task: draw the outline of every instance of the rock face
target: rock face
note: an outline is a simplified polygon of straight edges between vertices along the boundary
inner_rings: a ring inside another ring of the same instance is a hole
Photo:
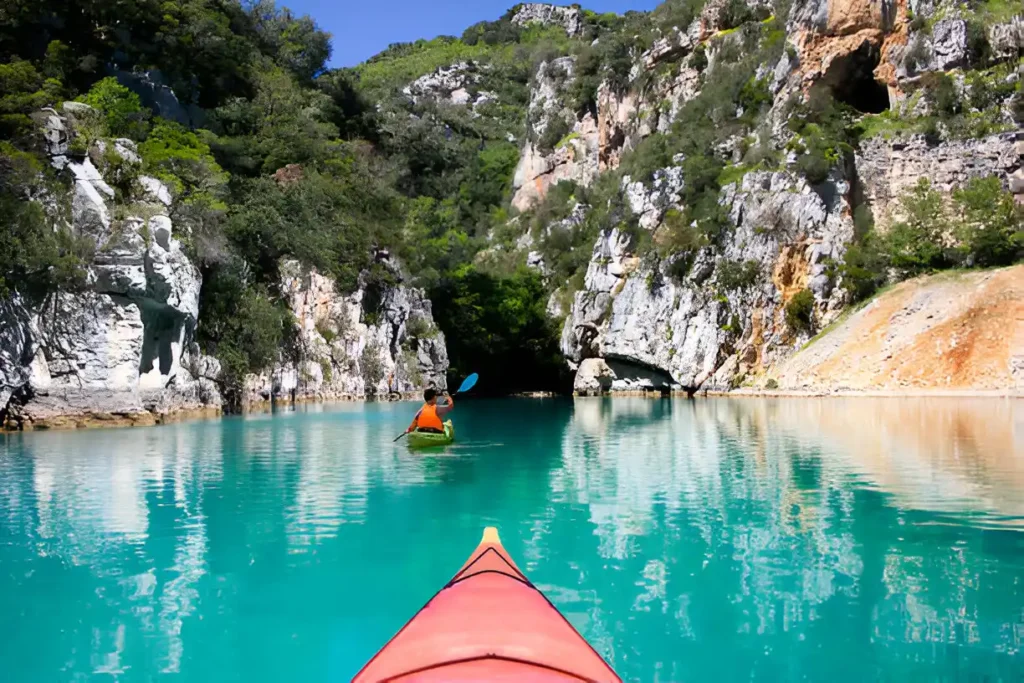
[[[866,205],[881,232],[892,222],[898,198],[924,177],[946,193],[977,177],[996,176],[1024,203],[1024,145],[1019,130],[938,143],[921,135],[870,138],[832,168],[826,180],[813,186],[793,171],[752,171],[720,190],[719,203],[729,215],[717,245],[696,249],[686,264],[678,257],[639,248],[641,242],[663,243],[670,232],[669,211],[680,208],[687,180],[681,166],[660,169],[645,183],[625,176],[621,193],[636,225],[607,228],[597,236],[581,290],[575,293],[569,312],[550,305],[552,315],[565,316],[560,345],[571,367],[577,369],[576,392],[584,395],[609,391],[728,389],[756,381],[791,355],[814,333],[837,319],[849,299],[836,269],[855,237],[854,205]],[[787,47],[776,63],[762,64],[755,77],[766,82],[773,101],[765,125],[752,137],[786,154],[794,135],[788,130],[789,104],[822,90],[865,113],[921,107],[922,72],[977,68],[977,38],[962,8],[925,2],[898,3],[861,0],[797,0],[786,18]],[[689,27],[668,29],[634,60],[629,87],[617,92],[602,84],[594,111],[575,115],[571,132],[556,149],[543,153],[533,141],[525,144],[515,179],[514,208],[528,210],[546,197],[552,185],[569,180],[585,185],[618,166],[623,155],[652,133],[669,130],[683,105],[700,94],[708,70],[727,47],[744,50],[742,31],[732,30],[730,3],[711,1]],[[551,121],[566,115],[561,72],[571,83],[573,69],[540,68],[531,97],[532,140],[537,140]],[[1010,61],[1020,55],[1020,17],[987,29],[993,58]],[[810,324],[802,328],[787,321],[786,308],[799,293],[803,303],[810,294]],[[738,167],[745,158],[738,139],[724,142],[715,152],[722,162]],[[747,2],[753,17],[770,12],[768,3]],[[998,120],[1009,127],[1011,108],[1004,101]],[[528,264],[544,269],[544,264],[524,249]],[[907,62],[911,44],[919,42],[914,65]],[[790,153],[782,166],[791,168],[797,156]],[[912,22],[911,11],[930,22]],[[953,76],[962,93],[964,79]],[[1008,84],[1022,77],[1011,72]]]
[[[1024,52],[1024,12],[1007,22],[998,24],[991,27],[988,33],[989,43],[995,58],[1003,60],[1009,60],[1015,57],[1019,58]]]
[[[619,364],[610,387],[614,390],[643,386],[656,389],[728,387],[747,374],[758,373],[807,335],[790,331],[785,322],[784,306],[799,292],[807,288],[814,296],[814,318],[825,326],[840,313],[846,297],[828,274],[827,261],[840,258],[853,235],[846,180],[838,176],[816,191],[794,173],[753,172],[723,191],[722,201],[729,213],[733,236],[720,252],[705,248],[696,254],[691,268],[682,279],[670,272],[671,263],[645,263],[631,253],[632,238],[616,229],[604,233],[597,242],[582,291],[578,292],[563,328],[562,350],[572,364],[599,357]],[[656,188],[643,197],[634,186],[631,201],[635,211],[658,205],[664,190]],[[749,279],[737,287],[728,271],[743,267],[750,270]],[[672,178],[677,172],[667,168],[663,177]],[[650,224],[660,223],[660,218],[650,218]]]
[[[538,3],[526,3],[519,5],[511,20],[513,24],[521,26],[528,26],[533,24],[554,25],[562,27],[571,38],[580,34],[583,28],[581,11],[578,6],[568,7]]]
[[[533,122],[531,135],[525,142],[513,179],[514,194],[512,204],[518,211],[526,210],[543,200],[551,186],[559,182],[570,180],[585,186],[592,182],[600,170],[597,163],[598,143],[598,130],[593,117],[588,115],[578,122],[573,111],[562,102],[561,89],[574,78],[575,62],[573,57],[564,57],[540,64],[531,93],[528,117]],[[540,149],[539,141],[550,127],[558,125],[560,121],[574,121],[571,130],[549,151]]]
[[[771,378],[781,390],[834,393],[845,391],[913,392],[922,390],[990,393],[1024,397],[1024,273],[1024,265],[993,271],[938,275],[904,282],[845,319],[835,330],[772,369],[759,384],[763,387]]]
[[[417,79],[404,89],[403,93],[416,103],[426,99],[460,105],[476,106],[495,99],[497,95],[484,91],[479,91],[473,87],[480,81],[478,70],[483,67],[471,62],[461,62],[445,67],[439,68],[433,72]]]
[[[281,265],[282,287],[298,326],[298,359],[280,361],[271,372],[249,377],[246,384],[246,401],[255,403],[272,398],[290,400],[332,400],[361,398],[367,395],[380,396],[416,394],[428,385],[445,389],[448,360],[443,336],[434,323],[430,304],[422,291],[399,284],[378,294],[364,283],[356,292],[343,296],[336,291],[332,280],[294,261],[287,261]],[[397,264],[384,254],[378,257],[397,279],[402,277]]]
[[[1010,132],[978,139],[931,144],[921,135],[891,141],[878,137],[863,142],[855,155],[859,180],[877,225],[884,229],[891,221],[896,199],[918,182],[921,177],[928,178],[935,188],[949,192],[974,178],[990,176],[1005,178],[1011,190],[1024,200],[1024,186],[1015,186],[1013,180],[1024,166],[1024,144],[1016,138],[1022,137],[1020,133]]]
[[[63,113],[48,109],[39,115],[45,147],[53,166],[68,176],[71,230],[96,244],[83,291],[50,293],[43,301],[29,302],[16,293],[0,303],[0,423],[10,428],[35,429],[121,424],[151,424],[173,414],[221,411],[220,362],[201,353],[196,342],[202,276],[177,237],[170,215],[173,202],[170,190],[156,178],[140,175],[127,196],[118,193],[98,166],[109,148],[137,175],[141,161],[131,140],[99,140],[84,158],[69,156],[69,139],[78,121],[94,115],[86,105],[68,102]],[[357,292],[344,296],[335,292],[333,281],[295,263],[284,263],[282,287],[299,327],[297,351],[269,372],[248,378],[245,399],[254,404],[274,396],[295,399],[335,399],[416,392],[429,385],[444,388],[448,362],[443,335],[436,329],[424,292],[401,285],[375,289],[364,282]],[[293,182],[302,177],[300,167],[288,167],[279,174],[278,182]],[[399,266],[386,254],[378,255],[382,265],[400,282]]]
[[[96,251],[88,272],[86,292],[56,292],[32,307],[17,296],[1,304],[5,325],[0,368],[5,385],[0,397],[8,422],[23,427],[72,426],[97,420],[129,423],[152,422],[156,416],[188,410],[220,410],[221,400],[215,381],[220,371],[217,362],[201,355],[194,341],[199,306],[200,274],[177,240],[167,211],[170,193],[157,179],[143,177],[143,197],[128,205],[125,218],[114,217],[115,192],[91,160],[66,158],[67,119],[53,113],[47,117],[45,137],[52,162],[74,181],[71,202],[72,230],[95,241]],[[140,162],[131,140],[98,142],[97,155],[109,143],[129,165]],[[81,113],[83,105],[70,108]]]

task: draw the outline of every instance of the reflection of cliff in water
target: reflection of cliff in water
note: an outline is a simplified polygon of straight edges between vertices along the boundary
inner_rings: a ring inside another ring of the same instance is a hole
[[[595,477],[616,482],[615,498],[633,511],[650,507],[634,497],[659,495],[668,506],[715,505],[721,494],[718,465],[723,457],[740,451],[751,456],[749,464],[759,476],[745,485],[752,494],[760,487],[777,485],[768,478],[789,479],[810,457],[825,475],[888,494],[903,508],[971,514],[973,524],[981,517],[993,524],[1022,524],[1024,519],[1024,405],[1011,400],[914,398],[886,399],[850,398],[846,399],[655,401],[644,399],[577,399],[572,424],[563,441],[563,464],[558,479],[575,481],[582,492]]]
[[[610,623],[602,617],[609,590],[587,607],[581,597],[577,618],[591,636],[611,647],[609,633],[620,630],[678,635],[676,651],[644,652],[671,667],[668,681],[716,668],[714,643],[726,623],[783,662],[804,662],[808,671],[830,671],[828,647],[847,648],[839,662],[858,648],[863,651],[863,676],[938,673],[945,662],[934,647],[957,642],[973,649],[972,668],[996,678],[1009,672],[1020,647],[1015,631],[1024,595],[1016,582],[1024,543],[1014,531],[987,532],[976,524],[1020,525],[1024,476],[1020,429],[1021,407],[1001,401],[749,400],[674,401],[654,419],[624,428],[631,414],[652,414],[658,401],[617,399],[611,402],[576,400],[576,414],[563,442],[562,458],[551,474],[552,499],[585,507],[597,538],[595,552],[607,563],[617,598],[631,601],[629,622]],[[851,622],[865,637],[847,645],[831,643],[818,624]],[[874,640],[921,646],[898,654],[872,648]],[[581,574],[579,595],[590,593],[586,574]],[[629,660],[629,653],[611,653],[617,663]],[[1004,603],[992,604],[991,595],[1003,595]],[[787,670],[765,664],[765,673]],[[786,676],[800,678],[800,665]]]
[[[892,496],[901,507],[939,512],[968,513],[994,524],[1024,525],[1024,405],[1019,401],[999,399],[903,398],[883,399],[850,398],[760,401],[737,402],[761,435],[778,429],[804,449],[819,449],[830,454],[821,458],[823,467],[844,470],[861,482]]]
[[[23,531],[16,538],[24,545],[17,561],[36,568],[39,561],[54,560],[62,569],[59,574],[53,565],[32,570],[54,575],[47,584],[47,599],[64,606],[90,604],[97,621],[106,623],[105,627],[82,628],[74,624],[62,624],[59,632],[41,639],[74,654],[65,666],[80,666],[74,661],[81,657],[95,673],[119,674],[131,668],[124,660],[127,627],[160,636],[141,644],[146,656],[164,672],[179,672],[183,650],[181,631],[184,620],[195,613],[199,581],[207,572],[208,535],[202,508],[202,490],[215,487],[222,481],[220,430],[216,423],[178,429],[110,431],[102,440],[67,432],[33,436],[28,458],[10,459],[1,464],[8,487],[0,493],[10,523]],[[149,543],[153,533],[175,537],[173,555],[155,557]],[[100,579],[107,589],[93,593],[90,583]]]

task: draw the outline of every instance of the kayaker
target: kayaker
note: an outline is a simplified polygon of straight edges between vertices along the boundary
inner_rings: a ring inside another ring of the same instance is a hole
[[[406,431],[407,433],[416,430],[425,432],[444,433],[444,424],[441,418],[453,409],[453,400],[446,391],[442,395],[448,400],[446,405],[437,405],[438,391],[433,388],[429,388],[424,391],[425,403],[415,415],[412,422]]]

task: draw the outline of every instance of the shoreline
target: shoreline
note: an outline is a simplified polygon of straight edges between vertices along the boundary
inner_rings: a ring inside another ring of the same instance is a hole
[[[920,389],[881,390],[873,389],[837,389],[833,390],[821,389],[791,390],[740,389],[726,392],[707,391],[697,393],[704,396],[747,398],[760,398],[764,397],[781,398],[848,398],[852,397],[875,398],[984,398],[1017,399],[1024,398],[1024,392],[1016,390],[966,390]]]
[[[95,412],[71,413],[19,422],[11,418],[0,424],[0,434],[13,434],[25,432],[68,431],[113,428],[149,427],[198,420],[216,419],[239,415],[272,413],[275,405],[282,407],[291,407],[305,405],[390,402],[413,401],[420,397],[420,392],[395,392],[385,397],[342,395],[326,399],[313,397],[297,397],[293,400],[274,400],[266,399],[247,403],[239,413],[225,412],[221,406],[208,406],[182,409],[164,413],[156,413],[145,410],[134,412]]]
[[[23,432],[88,430],[92,429],[148,427],[199,420],[217,419],[237,415],[272,413],[275,404],[281,408],[315,405],[412,401],[418,398],[418,392],[406,392],[385,397],[344,397],[321,399],[307,397],[275,402],[266,400],[248,404],[240,413],[227,413],[218,407],[193,408],[159,414],[146,411],[131,413],[82,413],[57,416],[40,420],[15,423],[11,420],[0,426],[0,434],[15,434]],[[728,398],[745,399],[768,398],[863,398],[880,399],[919,398],[954,399],[1024,399],[1024,392],[1016,390],[950,390],[928,389],[876,390],[765,390],[748,388],[730,391],[700,390],[689,396],[687,392],[678,390],[669,392],[633,390],[627,391],[612,391],[600,394],[559,394],[552,392],[520,392],[506,397],[533,400],[559,398],[575,399],[638,398],[653,400],[684,398]]]
[[[651,399],[674,398],[813,398],[849,398],[853,397],[872,398],[984,398],[1017,399],[1024,398],[1024,391],[1014,390],[956,390],[934,389],[903,389],[897,390],[861,389],[763,389],[743,388],[745,389],[727,390],[700,389],[690,394],[683,390],[662,391],[658,390],[617,390],[601,393],[573,393],[572,398],[646,398]]]

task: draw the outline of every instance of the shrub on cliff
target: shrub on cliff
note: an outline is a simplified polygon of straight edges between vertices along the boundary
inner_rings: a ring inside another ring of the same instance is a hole
[[[84,286],[86,281],[85,263],[90,259],[95,245],[87,238],[76,235],[38,202],[27,201],[27,197],[46,192],[56,200],[49,208],[53,210],[66,210],[69,198],[55,185],[48,187],[42,162],[32,155],[18,150],[8,143],[0,140],[0,297],[5,297],[16,291],[34,301],[42,300],[45,295],[58,289],[74,291]]]
[[[785,307],[785,317],[789,329],[797,333],[810,331],[813,327],[813,317],[815,300],[812,292],[808,289],[803,289],[794,295]]]
[[[795,107],[790,116],[788,126],[797,136],[788,145],[789,149],[797,153],[796,169],[812,184],[824,182],[833,168],[852,152],[856,141],[857,129],[852,123],[854,114],[848,105],[837,101],[826,88],[813,89],[805,102]]]
[[[279,357],[289,355],[288,349],[295,336],[295,325],[290,311],[279,301],[275,300],[267,289],[245,284],[243,271],[238,264],[225,264],[205,271],[200,301],[200,318],[203,322],[198,329],[199,340],[205,352],[218,357],[222,366],[221,384],[224,396],[229,408],[236,409],[242,404],[245,375],[252,373],[259,373],[269,369]]]
[[[537,142],[538,149],[545,155],[550,154],[564,137],[568,135],[573,126],[561,116],[556,115],[551,117]]]
[[[150,134],[139,146],[139,152],[143,160],[145,170],[169,185],[178,201],[206,206],[213,210],[223,210],[227,208],[223,200],[229,177],[216,162],[207,143],[200,136],[209,134],[205,131],[193,132],[176,123],[157,119]]]
[[[373,340],[364,347],[359,362],[362,377],[365,383],[367,393],[375,393],[377,384],[384,378],[385,370],[384,364],[381,357],[382,349],[380,345]]]
[[[741,261],[725,260],[718,263],[717,270],[717,280],[720,287],[726,291],[740,290],[754,285],[759,278],[761,269],[760,262],[753,260]]]
[[[142,109],[139,97],[111,76],[98,81],[80,101],[91,106],[102,114],[106,135],[112,137],[125,137],[138,140],[144,138],[148,127],[149,110]]]

